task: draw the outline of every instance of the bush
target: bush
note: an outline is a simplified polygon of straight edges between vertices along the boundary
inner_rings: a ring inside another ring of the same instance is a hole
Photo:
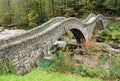
[[[117,55],[114,59],[110,67],[110,77],[114,79],[120,79],[120,55]]]
[[[31,27],[36,27],[37,25],[37,21],[36,20],[38,16],[39,15],[36,15],[34,10],[32,11],[27,15],[28,17],[28,26]]]
[[[83,64],[79,64],[81,65],[76,66],[75,70],[76,72],[77,73],[81,75],[81,76],[92,77],[90,78],[97,77],[98,76],[98,72],[99,71],[95,70],[85,67],[87,66]]]
[[[73,63],[66,63],[67,58],[66,60],[67,53],[66,55],[67,52],[65,53],[61,51],[57,52],[60,54],[57,56],[55,55],[52,60],[52,63],[51,68],[53,68],[57,71],[61,72],[65,72],[69,71],[72,72],[73,71],[72,64]]]
[[[0,61],[0,75],[4,73],[3,68],[3,64],[1,60]]]
[[[106,29],[100,36],[100,38],[104,40],[105,41],[110,40],[114,40],[119,39],[120,33],[120,26],[119,22],[114,22],[110,24],[106,27]]]
[[[66,72],[71,73],[80,74],[82,76],[87,77],[91,77],[91,78],[99,76],[98,75],[98,71],[96,70],[91,69],[86,67],[86,65],[82,64],[80,64],[76,65],[76,62],[74,57],[70,59],[69,56],[68,51],[63,52],[61,51],[57,52],[59,53],[59,56],[57,56],[55,55],[52,60],[52,64],[49,70],[63,72],[64,73],[68,73]]]

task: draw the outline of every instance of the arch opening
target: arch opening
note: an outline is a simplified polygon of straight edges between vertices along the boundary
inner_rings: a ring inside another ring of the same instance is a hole
[[[69,31],[71,31],[76,39],[76,40],[78,44],[82,44],[82,43],[86,42],[85,38],[83,34],[80,30],[76,29],[72,29]]]
[[[96,25],[93,31],[93,35],[96,35],[101,33],[104,29],[102,20],[99,20],[96,24]]]
[[[76,49],[78,47],[83,47],[81,45],[85,42],[86,42],[85,38],[83,34],[80,30],[73,28],[75,29],[71,29],[66,32],[66,34],[63,34],[54,44],[51,48],[50,50],[55,52],[62,49],[65,45],[65,47],[68,47],[68,49]],[[68,39],[68,40],[67,41],[67,39]],[[63,45],[63,46],[62,47],[62,45]],[[68,46],[66,46],[66,45],[67,45]]]

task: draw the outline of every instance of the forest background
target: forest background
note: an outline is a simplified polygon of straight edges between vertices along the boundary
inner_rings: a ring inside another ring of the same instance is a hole
[[[120,16],[120,0],[0,0],[0,26],[10,29],[17,29],[15,28],[24,29],[30,29],[39,25],[45,22],[54,17],[60,16],[69,17],[73,17],[82,18],[86,16],[91,13],[100,14],[102,14],[106,16]]]

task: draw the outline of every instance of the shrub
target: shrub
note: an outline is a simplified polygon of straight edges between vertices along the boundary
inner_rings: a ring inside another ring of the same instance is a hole
[[[86,67],[86,65],[82,64],[80,64],[76,65],[76,62],[74,57],[72,58],[68,55],[71,55],[67,52],[69,51],[62,52],[62,51],[57,52],[59,53],[59,57],[55,56],[54,56],[52,60],[52,64],[50,68],[50,70],[55,71],[57,71],[67,73],[67,72],[71,73],[80,74],[82,76],[89,77],[93,78],[91,77],[97,77],[98,75],[98,71],[96,70],[91,69]]]
[[[114,22],[108,25],[103,33],[101,33],[100,37],[103,41],[114,40],[119,39],[120,31],[120,26],[119,22]]]
[[[65,61],[69,59],[69,58],[66,59],[67,54],[66,53],[68,52],[65,53],[61,51],[57,52],[60,54],[57,56],[55,55],[52,60],[52,63],[51,68],[53,68],[57,71],[62,72],[72,71],[73,70],[72,65],[72,63],[68,62]]]
[[[117,55],[114,59],[110,67],[110,77],[114,79],[120,79],[120,55]]]
[[[85,76],[93,78],[93,77],[97,77],[98,76],[98,72],[99,71],[95,70],[85,67],[87,66],[83,64],[79,64],[81,65],[76,66],[75,70],[76,72],[77,73],[81,75],[81,76]]]
[[[28,26],[31,27],[36,27],[37,25],[37,21],[36,20],[38,16],[39,15],[36,15],[34,10],[32,11],[27,15],[28,19]]]
[[[0,61],[0,75],[4,73],[3,68],[3,64],[1,60]]]

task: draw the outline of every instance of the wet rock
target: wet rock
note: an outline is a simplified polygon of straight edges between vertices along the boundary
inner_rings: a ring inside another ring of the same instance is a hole
[[[104,42],[104,39],[98,36],[96,38],[96,42]]]
[[[2,27],[0,27],[0,32],[4,31],[4,28]]]
[[[117,18],[114,20],[119,21],[120,21],[120,18]]]
[[[50,49],[49,54],[56,54],[57,52],[58,51],[62,50],[64,47],[65,49],[66,43],[67,45],[66,41],[56,41],[51,48],[51,51]]]
[[[78,48],[73,51],[77,54],[84,55],[82,54],[86,53],[86,50],[82,48]]]
[[[57,41],[53,44],[56,45],[58,46],[56,47],[61,47],[59,48],[65,47],[66,43],[65,41]]]
[[[43,58],[50,60],[52,59],[52,56],[46,56]]]
[[[76,39],[73,39],[71,40],[66,44],[77,45],[77,43]]]
[[[120,43],[120,40],[118,40],[117,43]]]
[[[116,41],[111,41],[106,44],[110,45],[112,48],[116,49],[120,49],[120,41],[118,40]]]
[[[120,50],[118,49],[111,48],[111,51],[118,53],[120,53]]]
[[[72,50],[77,48],[78,46],[77,41],[76,43],[76,39],[72,39],[74,40],[70,40],[69,43],[68,41],[66,47],[69,47],[67,48]]]

